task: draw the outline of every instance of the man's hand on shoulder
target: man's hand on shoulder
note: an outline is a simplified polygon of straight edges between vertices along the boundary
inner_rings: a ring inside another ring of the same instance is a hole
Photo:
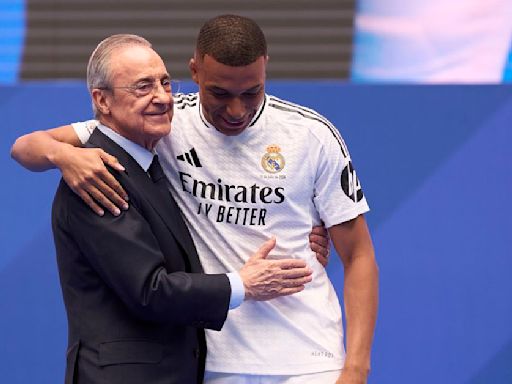
[[[120,171],[125,170],[114,157],[100,149],[90,149],[80,148],[81,141],[73,127],[70,125],[66,125],[44,131],[37,131],[21,136],[16,140],[11,149],[11,155],[16,161],[29,170],[40,172],[57,167],[61,170],[64,179],[73,191],[78,195],[99,215],[104,215],[104,207],[115,215],[120,213],[119,208],[127,208],[126,202],[128,198],[125,192],[113,176],[109,173],[104,164]]]
[[[117,159],[99,148],[80,148],[69,145],[63,145],[52,161],[61,170],[63,178],[68,185],[75,193],[81,197],[88,206],[100,216],[104,215],[104,208],[108,210],[115,216],[120,215],[120,208],[124,209],[128,208],[128,197],[126,193],[118,182],[107,169],[106,165],[120,171],[124,171],[124,167],[119,163]]]
[[[239,272],[245,288],[245,299],[261,301],[268,300],[281,296],[290,295],[304,290],[306,284],[312,280],[312,270],[309,268],[304,260],[294,259],[267,259],[268,254],[275,247],[276,239],[272,238],[264,243],[256,253],[252,255]]]

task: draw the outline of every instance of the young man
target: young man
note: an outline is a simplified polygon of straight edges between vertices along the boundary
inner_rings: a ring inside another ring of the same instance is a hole
[[[337,130],[323,117],[311,110],[265,94],[265,70],[268,59],[265,38],[260,28],[251,19],[226,14],[210,20],[200,30],[194,57],[190,62],[192,77],[199,86],[199,94],[176,95],[173,132],[158,144],[157,149],[178,204],[190,229],[206,273],[236,270],[245,260],[239,257],[258,242],[275,233],[279,243],[271,256],[278,258],[291,253],[304,260],[313,268],[313,282],[300,294],[263,303],[245,303],[230,313],[221,333],[207,332],[208,349],[206,383],[365,383],[370,366],[370,353],[378,301],[378,273],[371,241],[363,215],[368,208],[345,145]],[[121,206],[122,191],[98,165],[104,161],[116,165],[116,160],[103,153],[88,153],[77,158],[75,149],[61,142],[76,143],[78,137],[85,143],[97,123],[87,122],[33,134],[19,140],[14,155],[29,168],[42,169],[54,165],[59,167],[80,196],[98,211],[95,200],[111,210],[108,199]],[[347,321],[347,352],[345,356],[339,302],[325,271],[316,260],[306,239],[313,225],[322,222],[328,227],[331,238],[343,262],[345,273],[344,297]],[[92,174],[93,183],[83,182]]]

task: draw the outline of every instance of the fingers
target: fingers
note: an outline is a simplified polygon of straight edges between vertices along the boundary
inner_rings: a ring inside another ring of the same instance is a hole
[[[115,157],[112,156],[100,149],[77,148],[73,148],[73,154],[67,157],[67,161],[61,164],[61,169],[63,177],[66,182],[75,193],[80,196],[89,207],[95,212],[100,215],[104,215],[104,209],[106,209],[116,216],[120,214],[120,208],[124,209],[128,209],[128,196],[114,176],[108,170],[104,164],[107,164],[115,169],[124,170]]]
[[[310,243],[311,248],[320,264],[325,267],[327,266],[329,259],[329,252],[330,254],[329,248],[319,246],[319,245],[314,243]]]
[[[268,240],[264,243],[262,245],[251,258],[252,259],[262,259],[266,258],[271,250],[275,247],[276,243],[276,239],[277,238],[273,237],[272,238]]]
[[[279,277],[283,279],[295,279],[305,277],[311,277],[311,276],[313,272],[311,268],[307,267],[306,267],[301,268],[287,269],[282,269],[280,273]]]
[[[286,278],[282,280],[281,286],[284,288],[291,288],[303,286],[312,281],[312,276],[310,275],[306,275],[308,276],[304,276],[296,278]]]
[[[278,260],[273,260],[273,263],[278,266],[282,269],[285,270],[287,269],[302,268],[306,267],[307,265],[306,261],[302,259],[282,259]]]
[[[279,261],[269,260],[257,260],[257,262],[244,265],[239,272],[244,284],[246,299],[252,300],[263,301],[282,296],[298,292],[304,289],[305,285],[312,281],[312,270],[308,267],[289,269],[281,269]]]
[[[104,163],[115,169],[119,171],[125,171],[125,169],[119,162],[116,157],[113,156],[109,154],[102,150],[100,150],[100,156]]]
[[[254,255],[253,254],[240,270],[239,273],[244,285],[245,291],[245,298],[249,300],[263,301],[282,296],[293,294],[304,290],[306,284],[312,281],[312,276],[313,272],[304,259],[267,259],[268,254],[273,250],[276,244],[276,239],[273,237],[263,244]]]
[[[101,179],[95,180],[96,186],[107,199],[112,207],[119,207],[125,210],[128,209],[128,203],[124,200],[127,200],[127,196],[123,189],[116,179],[111,174],[107,172],[105,176],[105,182]],[[104,206],[111,211],[108,206]]]
[[[314,253],[323,255],[325,258],[329,253],[329,248],[325,246],[322,246],[316,243],[310,243],[310,247],[311,249]]]
[[[325,227],[321,226],[313,227],[313,228],[309,236],[310,246],[311,250],[315,253],[317,259],[322,266],[326,267],[328,263],[330,250],[329,243],[329,237],[328,232]]]
[[[318,261],[324,268],[327,267],[329,259],[329,255],[323,255],[320,253],[316,253],[316,257]]]
[[[100,216],[104,216],[104,210],[97,204],[95,202],[88,193],[84,190],[76,190],[72,188],[75,193],[91,208],[94,212]]]
[[[101,175],[103,179],[106,183],[115,193],[114,195],[110,196],[107,190],[103,191],[106,195],[110,197],[113,202],[118,206],[123,206],[124,202],[128,201],[128,196],[118,181],[109,172],[105,172]],[[107,153],[100,149],[100,156],[104,163],[119,171],[125,171],[125,168],[118,162],[117,158]]]
[[[302,291],[306,288],[305,287],[304,285],[295,287],[289,288],[285,288],[281,290],[280,295],[281,296],[286,296],[291,295]],[[278,297],[277,295],[276,297]]]
[[[311,276],[294,279],[286,279],[281,281],[279,285],[273,287],[267,291],[261,293],[257,296],[252,299],[260,301],[265,301],[273,299],[278,297],[291,295],[300,292],[304,290],[306,285],[312,280]]]
[[[100,205],[107,209],[109,211],[115,216],[119,216],[121,212],[119,208],[115,205],[103,194],[103,190],[100,191],[97,187],[96,187],[92,185],[90,186],[89,186],[87,191],[92,198]]]
[[[311,244],[316,244],[323,247],[327,247],[329,243],[329,237],[316,234],[312,232],[309,236],[309,240]]]
[[[320,226],[314,226],[312,229],[311,234],[316,235],[327,238],[328,236],[328,232],[326,228],[322,225],[318,225]]]
[[[115,193],[101,181],[95,180],[95,183],[102,185],[101,190],[90,182],[86,184],[74,184],[71,188],[76,194],[80,196],[85,203],[98,215],[103,216],[104,214],[104,208],[111,212],[114,216],[118,216],[121,212],[120,209],[107,198],[103,192],[105,189],[110,190],[110,194]],[[122,205],[124,209],[128,208],[127,204],[118,196],[118,200],[120,200],[124,206]]]

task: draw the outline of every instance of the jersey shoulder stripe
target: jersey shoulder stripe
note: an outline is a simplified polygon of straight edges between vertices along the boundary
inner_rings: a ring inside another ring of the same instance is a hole
[[[255,118],[254,116],[252,123],[249,125],[251,126],[255,125],[258,120],[259,120],[265,109],[266,103],[266,96],[263,100],[263,103],[261,107],[260,108],[259,112]]]
[[[174,104],[177,109],[183,109],[187,107],[193,107],[197,105],[198,96],[197,93],[184,94],[182,93],[173,94]]]
[[[269,96],[269,106],[279,110],[298,114],[304,118],[316,121],[327,127],[336,140],[340,146],[341,152],[346,159],[348,156],[348,150],[345,143],[338,130],[327,119],[315,111],[311,109],[301,106],[297,104],[282,100],[273,96]]]

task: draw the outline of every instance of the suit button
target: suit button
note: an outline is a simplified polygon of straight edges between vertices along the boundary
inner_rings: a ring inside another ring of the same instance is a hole
[[[195,348],[193,351],[193,354],[196,359],[198,359],[200,355],[200,351],[199,348]]]

